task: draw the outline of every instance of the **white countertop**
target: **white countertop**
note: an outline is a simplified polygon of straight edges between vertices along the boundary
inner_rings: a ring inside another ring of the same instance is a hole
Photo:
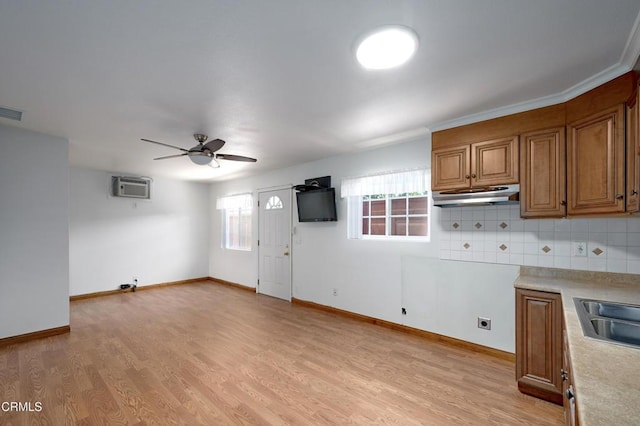
[[[520,274],[514,285],[518,288],[560,293],[562,297],[563,310],[569,346],[573,380],[578,410],[580,426],[601,425],[640,425],[640,349],[610,343],[590,338],[584,336],[574,303],[573,297],[587,298],[640,305],[640,275],[603,273],[522,267]]]

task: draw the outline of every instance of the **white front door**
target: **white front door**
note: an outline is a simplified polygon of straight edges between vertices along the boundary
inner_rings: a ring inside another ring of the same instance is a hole
[[[291,301],[291,258],[290,253],[291,241],[291,189],[282,189],[280,190],[259,192],[259,243],[258,247],[259,257],[259,279],[258,292],[263,294]]]

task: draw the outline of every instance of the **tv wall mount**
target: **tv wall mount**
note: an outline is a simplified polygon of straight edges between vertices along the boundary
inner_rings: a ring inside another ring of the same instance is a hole
[[[304,185],[297,185],[293,186],[294,190],[301,192],[310,191],[329,188],[331,187],[331,176],[320,177],[316,178],[306,179]]]

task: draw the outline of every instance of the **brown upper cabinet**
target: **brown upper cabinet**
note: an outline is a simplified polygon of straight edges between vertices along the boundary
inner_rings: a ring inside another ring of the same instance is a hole
[[[541,129],[565,126],[564,105],[552,106],[510,115],[467,125],[435,132],[432,136],[432,190],[462,189],[472,187],[491,186],[520,183],[520,171],[519,134]]]
[[[558,127],[553,129],[526,133],[520,136],[521,182],[521,195],[520,199],[521,217],[527,218],[534,217],[566,217],[566,186],[565,182],[566,170],[565,153],[566,149],[565,142],[565,127]]]
[[[636,212],[640,211],[640,111],[640,106],[638,105],[640,96],[640,91],[637,91],[634,104],[627,106],[626,135],[627,150],[626,151],[627,162],[626,191],[626,210],[629,212]]]
[[[633,150],[637,152],[637,73],[629,72],[582,95],[566,102],[567,138],[567,216],[595,216],[623,214],[638,211],[637,184],[638,163],[636,155],[632,155]]]
[[[440,190],[464,188],[470,186],[470,168],[471,158],[469,145],[463,146],[432,151],[432,190]]]
[[[436,150],[432,151],[432,174],[433,190],[459,189],[518,183],[518,136],[512,136],[503,138]]]
[[[432,136],[432,190],[459,189],[474,186],[496,185],[520,182],[521,216],[525,218],[543,218],[573,216],[606,216],[626,214],[640,211],[640,113],[637,72],[632,71],[564,103],[436,132]],[[508,170],[508,156],[517,155],[513,169]],[[516,145],[509,152],[510,143]],[[487,175],[496,179],[483,179]]]
[[[625,138],[625,106],[621,104],[567,125],[567,146],[568,194],[569,198],[568,215],[620,213],[625,212],[625,154],[624,150]]]

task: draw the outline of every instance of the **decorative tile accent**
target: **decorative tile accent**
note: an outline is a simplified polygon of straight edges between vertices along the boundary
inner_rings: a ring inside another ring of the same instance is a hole
[[[640,221],[636,218],[590,219],[560,219],[548,221],[524,220],[520,218],[519,206],[490,206],[478,208],[463,208],[443,209],[440,217],[441,221],[440,258],[461,261],[537,266],[581,270],[619,272],[640,275]],[[574,253],[576,247],[581,247],[580,255]]]

